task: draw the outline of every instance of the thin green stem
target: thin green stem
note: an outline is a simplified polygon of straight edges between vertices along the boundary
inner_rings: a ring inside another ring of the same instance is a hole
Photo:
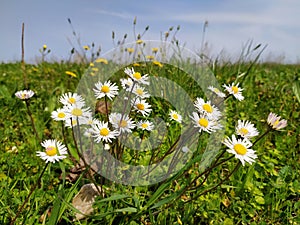
[[[34,121],[31,111],[30,112],[29,101],[27,100],[25,100],[26,108],[27,108],[27,112],[30,118],[32,127],[33,127],[34,132],[36,137],[39,142],[41,142],[41,140],[38,134]]]
[[[40,183],[42,177],[46,169],[49,164],[49,161],[45,166],[40,175],[38,178],[37,182],[35,184],[31,189],[30,193],[29,194],[26,198],[25,200],[19,209],[16,215],[10,223],[10,225],[13,225],[15,222],[17,218],[18,218],[24,207],[28,201],[30,197],[36,188]]]

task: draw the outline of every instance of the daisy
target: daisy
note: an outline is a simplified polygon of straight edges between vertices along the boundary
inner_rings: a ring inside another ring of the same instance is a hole
[[[76,93],[73,93],[69,92],[64,94],[60,97],[59,101],[61,101],[59,102],[66,106],[67,105],[75,105],[75,104],[79,106],[84,106],[85,104],[84,100],[81,96]]]
[[[287,126],[287,120],[283,119],[281,119],[281,117],[271,112],[268,116],[267,121],[268,124],[272,129],[279,130]]]
[[[171,110],[169,114],[169,115],[172,121],[173,120],[177,122],[180,123],[182,122],[182,116],[175,111],[173,110]]]
[[[149,95],[145,90],[144,92],[144,87],[138,86],[140,85],[135,85],[133,91],[133,92],[136,96],[142,98],[140,99],[148,98],[150,97],[150,93]]]
[[[144,130],[151,131],[155,128],[154,127],[153,123],[147,120],[143,120],[145,121],[139,121],[137,124],[137,128],[140,129]]]
[[[259,133],[258,131],[251,122],[247,121],[244,121],[238,120],[238,123],[235,129],[236,129],[236,131],[237,135],[241,136],[241,137],[249,139],[258,135]]]
[[[99,81],[99,82],[95,84],[95,87],[97,87],[93,89],[95,93],[95,97],[98,99],[103,98],[105,96],[107,96],[111,101],[117,94],[118,96],[118,90],[119,90],[115,83],[111,83],[111,81],[107,81],[103,83]]]
[[[245,162],[251,163],[256,161],[254,159],[258,158],[254,150],[251,149],[252,143],[247,139],[236,139],[235,135],[232,135],[232,140],[228,137],[223,141],[223,145],[224,144],[228,147],[227,152],[234,154],[236,158],[240,160],[243,166],[245,165]]]
[[[219,89],[212,86],[209,86],[208,89],[210,90],[218,96],[222,98],[225,98],[226,96],[226,94],[219,90]]]
[[[202,98],[197,98],[195,102],[194,101],[194,105],[200,114],[202,114],[206,115],[211,119],[218,120],[220,118],[221,114],[219,110],[213,105],[212,105],[210,101],[205,102]]]
[[[22,100],[26,100],[32,97],[35,93],[31,90],[22,90],[15,93],[15,95],[16,97]]]
[[[133,109],[142,114],[143,116],[147,116],[151,113],[152,109],[150,108],[151,106],[143,99],[138,98],[134,98],[133,100],[132,98],[132,103]]]
[[[51,114],[51,118],[56,121],[64,121],[70,118],[70,114],[66,112],[66,110],[62,108],[61,108],[57,109],[58,110],[52,112]]]
[[[143,75],[142,76],[140,72],[136,72],[135,73],[134,68],[128,69],[130,68],[125,68],[124,72],[128,75],[129,75],[132,80],[140,84],[144,84],[147,85],[150,83],[146,80],[148,80],[148,74]]]
[[[194,112],[193,111],[193,115],[189,117],[193,120],[194,124],[194,127],[199,128],[199,132],[204,131],[208,133],[214,132],[222,127],[216,120],[212,120],[208,118],[209,117],[202,115],[204,116],[199,116],[198,113]]]
[[[130,78],[124,79],[126,78],[124,78],[120,79],[120,80],[122,88],[126,91],[132,91],[133,83],[134,83],[132,79]]]
[[[133,128],[135,127],[135,125],[134,121],[131,120],[128,115],[123,115],[120,113],[111,113],[109,116],[109,120],[113,127],[118,130],[121,132],[119,133],[124,133],[126,132],[131,133]]]
[[[237,86],[240,84],[238,82],[237,85],[233,85],[235,84],[233,82],[232,84],[228,86],[225,83],[223,86],[227,91],[228,93],[233,95],[234,97],[240,101],[242,101],[244,98],[243,94],[242,96],[242,91],[243,89]]]
[[[110,130],[110,128],[108,126],[108,122],[104,122],[100,121],[94,124],[90,125],[92,126],[92,135],[95,139],[95,142],[99,143],[99,142],[103,141],[108,142],[112,142],[112,139],[115,139],[119,134],[119,132],[115,130]]]
[[[49,162],[54,163],[57,161],[57,162],[65,158],[66,158],[67,153],[67,149],[64,144],[63,144],[59,141],[57,141],[53,139],[49,139],[42,142],[41,144],[45,149],[45,151],[44,152],[38,151],[37,154],[40,158],[46,161],[47,164]]]

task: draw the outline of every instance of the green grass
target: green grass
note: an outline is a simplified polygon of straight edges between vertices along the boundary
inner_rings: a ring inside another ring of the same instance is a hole
[[[82,176],[75,182],[64,180],[73,166],[69,158],[62,163],[52,165],[47,170],[40,185],[35,191],[17,221],[26,224],[42,224],[45,217],[45,224],[240,224],[300,224],[300,162],[299,158],[300,150],[300,104],[293,90],[293,85],[299,83],[300,65],[256,64],[245,63],[231,64],[216,65],[212,68],[220,84],[234,82],[238,73],[249,71],[248,74],[240,78],[244,91],[245,101],[239,102],[232,99],[226,102],[226,135],[231,135],[238,119],[251,120],[262,134],[266,127],[265,123],[269,112],[273,112],[288,120],[288,125],[283,131],[273,132],[266,136],[255,146],[258,156],[257,161],[251,166],[240,167],[236,173],[219,188],[185,204],[185,200],[200,193],[223,178],[233,169],[237,162],[236,158],[215,169],[201,188],[184,194],[176,199],[177,193],[197,175],[197,162],[191,165],[187,171],[167,181],[144,187],[125,186],[107,181],[103,185],[106,195],[104,199],[97,197],[95,204],[95,213],[79,222],[72,222],[75,212],[70,203],[83,184],[90,182],[87,176]],[[20,63],[0,64],[0,149],[1,153],[0,162],[1,167],[0,174],[0,224],[7,224],[13,217],[35,183],[45,164],[37,157],[35,152],[41,150],[40,144],[35,138],[25,104],[14,96],[15,91],[24,89],[23,76]],[[56,63],[44,63],[37,65],[26,65],[26,74],[29,87],[37,94],[32,98],[30,107],[39,135],[44,139],[54,138],[62,140],[59,124],[54,122],[50,117],[52,111],[58,108],[58,99],[61,94],[75,90],[79,81],[87,66],[80,64]],[[165,75],[169,80],[168,74],[173,74],[175,79],[188,89],[191,85],[191,81],[182,79],[182,72],[167,67],[151,69],[152,74]],[[192,85],[189,92],[193,96],[200,95],[199,89]],[[79,76],[75,78],[66,75],[65,70],[74,72]],[[68,132],[69,147],[74,148],[70,132]],[[96,180],[102,180],[97,175]],[[230,155],[225,153],[226,158]]]

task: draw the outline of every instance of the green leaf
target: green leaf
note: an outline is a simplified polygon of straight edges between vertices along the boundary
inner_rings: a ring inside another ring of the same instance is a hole
[[[260,204],[265,204],[265,199],[261,196],[255,196],[255,201]]]
[[[133,207],[124,207],[126,208],[116,209],[115,212],[137,212],[137,209]]]
[[[294,81],[292,88],[294,93],[297,98],[300,104],[300,82],[298,81]]]

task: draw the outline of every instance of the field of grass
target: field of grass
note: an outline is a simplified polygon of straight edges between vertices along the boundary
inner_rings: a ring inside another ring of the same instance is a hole
[[[0,63],[0,152],[0,185],[1,189],[0,200],[0,224],[10,224],[33,187],[38,184],[16,219],[16,224],[181,224],[300,224],[300,104],[299,99],[300,65],[264,64],[246,62],[209,64],[211,70],[220,84],[232,84],[240,74],[245,73],[239,80],[245,100],[239,101],[229,97],[225,104],[225,135],[231,136],[238,120],[250,120],[262,135],[268,128],[266,121],[269,113],[273,112],[287,120],[288,126],[279,131],[272,131],[265,136],[253,147],[258,157],[252,165],[241,166],[230,176],[238,162],[234,157],[195,180],[200,173],[198,153],[194,155],[184,168],[172,177],[148,186],[140,186],[122,185],[104,178],[100,175],[87,173],[88,168],[77,171],[76,175],[72,174],[79,156],[76,152],[71,129],[64,129],[65,141],[63,138],[61,124],[51,119],[51,112],[59,107],[59,97],[66,92],[75,92],[80,79],[89,65],[81,63],[50,63],[44,62],[37,65],[27,65],[24,72],[21,63]],[[94,212],[80,220],[74,220],[77,211],[72,204],[72,200],[83,185],[93,181],[101,185],[105,197],[97,196],[93,205]],[[56,139],[65,143],[71,151],[75,160],[68,158],[48,166],[39,183],[36,183],[46,163],[36,155],[36,151],[43,151],[40,142],[46,139]],[[164,76],[179,82],[181,86],[190,91],[190,95],[194,97],[202,94],[189,79],[183,79],[183,72],[167,66],[159,67],[150,65],[151,69],[135,66],[136,71],[145,72],[151,71],[150,76]],[[26,85],[36,93],[30,100],[29,109],[32,117],[30,118],[25,102],[15,97],[15,92],[24,89]],[[175,140],[180,128],[176,123],[167,133],[170,142],[165,143],[155,157],[159,159]],[[157,103],[158,107],[155,113],[166,119],[168,103],[152,98],[151,103]],[[133,159],[132,152],[124,150],[124,161]],[[205,141],[197,144],[196,149],[204,148]],[[78,77],[67,76],[66,71],[74,72]],[[227,152],[219,158],[225,160],[231,155]],[[38,136],[36,137],[32,125],[31,118],[33,119]],[[138,157],[151,157],[145,154]],[[120,78],[118,73],[113,79]],[[207,138],[204,133],[200,138]],[[114,62],[108,62],[106,67]],[[222,151],[227,148],[222,146]],[[217,183],[221,184],[214,188]]]

